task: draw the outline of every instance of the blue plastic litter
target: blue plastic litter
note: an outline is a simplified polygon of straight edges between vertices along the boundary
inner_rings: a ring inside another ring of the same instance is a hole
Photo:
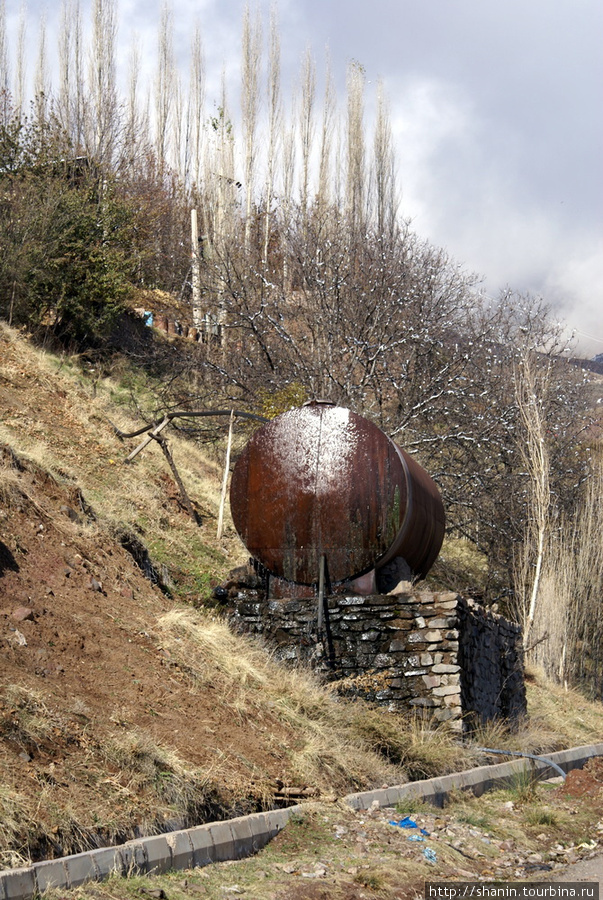
[[[420,829],[420,833],[426,836],[430,836],[430,832],[422,828]]]
[[[431,848],[428,847],[424,849],[423,854],[427,861],[435,863],[437,859],[435,851]]]
[[[425,840],[424,836],[418,835],[411,835],[406,838],[410,841],[419,842],[424,842]]]
[[[407,829],[414,829],[418,827],[416,822],[412,820],[408,815],[402,819],[398,821],[390,820],[389,824],[399,827]]]

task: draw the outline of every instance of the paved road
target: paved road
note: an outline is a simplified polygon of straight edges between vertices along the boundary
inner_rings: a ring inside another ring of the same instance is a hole
[[[583,860],[571,865],[561,874],[556,873],[548,880],[556,882],[565,882],[586,881],[603,883],[603,853],[588,860]]]

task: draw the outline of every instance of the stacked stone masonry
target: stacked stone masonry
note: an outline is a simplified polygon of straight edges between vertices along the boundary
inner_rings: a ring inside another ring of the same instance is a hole
[[[397,711],[411,709],[460,731],[478,722],[501,717],[516,719],[526,712],[521,627],[454,593],[435,593],[411,590],[401,594],[329,597],[325,626],[321,634],[317,632],[317,600],[263,600],[252,593],[240,593],[234,602],[233,623],[242,630],[262,635],[280,658],[309,664],[332,679],[337,679],[342,693],[363,697]]]

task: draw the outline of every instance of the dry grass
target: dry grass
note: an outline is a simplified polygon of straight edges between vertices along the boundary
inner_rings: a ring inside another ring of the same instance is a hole
[[[528,655],[530,663],[544,670],[548,678],[560,684],[579,684],[598,697],[603,687],[603,609],[601,605],[603,584],[603,447],[597,446],[591,452],[591,477],[576,498],[576,507],[571,516],[559,516],[550,522],[543,554],[543,562]],[[521,602],[526,579],[519,579],[520,607],[526,607]]]
[[[222,795],[219,787],[220,773],[217,766],[204,770],[194,768],[182,761],[174,751],[160,746],[146,733],[136,728],[113,736],[104,746],[104,754],[109,770],[115,772],[114,781],[119,790],[129,794],[134,800],[142,794],[151,795],[154,799],[153,813],[144,829],[152,832],[158,819],[168,820],[176,815],[181,821],[190,824],[220,816],[231,804],[227,797]]]
[[[0,749],[7,752],[7,761],[0,753],[0,765],[4,765],[18,753],[49,758],[71,750],[70,773],[52,763],[36,775],[40,783],[36,798],[22,794],[7,783],[0,788],[0,868],[27,862],[34,858],[75,853],[96,846],[99,839],[110,843],[126,840],[140,832],[153,833],[164,828],[170,822],[186,826],[236,813],[236,798],[221,789],[222,774],[216,765],[206,769],[197,768],[179,758],[173,750],[160,746],[144,731],[122,725],[111,734],[100,733],[93,725],[80,725],[77,702],[70,711],[48,705],[42,692],[16,684],[8,686],[0,700]],[[66,777],[76,782],[85,799],[73,797],[64,781]],[[72,753],[76,744],[80,752]]]
[[[580,691],[561,686],[549,680],[542,669],[530,668],[526,671],[527,683],[528,716],[511,729],[504,721],[496,720],[480,727],[471,737],[471,746],[518,751],[544,755],[566,748],[600,742],[603,734],[603,704],[588,699]]]
[[[60,357],[32,347],[14,330],[0,322],[0,378],[20,391],[27,389],[27,404],[15,403],[0,423],[0,441],[13,448],[20,456],[53,475],[58,481],[79,487],[102,524],[115,530],[134,528],[158,564],[166,567],[174,591],[192,600],[208,598],[213,583],[224,578],[230,568],[245,561],[247,554],[235,531],[227,508],[223,538],[218,542],[216,534],[223,456],[219,454],[219,462],[201,447],[167,429],[171,452],[203,524],[199,529],[180,506],[170,470],[160,448],[153,442],[128,465],[124,460],[141,439],[119,440],[111,423],[125,431],[134,430],[143,424],[136,408],[143,403],[147,380],[127,372],[108,377],[83,372],[67,357]],[[10,466],[0,472],[0,491],[10,486]]]
[[[233,714],[249,722],[274,719],[298,730],[300,737],[296,746],[287,751],[292,768],[303,784],[321,785],[324,789],[367,788],[383,783],[398,783],[413,778],[451,771],[472,764],[472,752],[463,748],[446,728],[433,729],[413,717],[371,708],[362,702],[345,702],[308,670],[286,667],[274,660],[258,641],[232,633],[224,622],[204,611],[175,610],[162,617],[156,626],[161,642],[187,671],[192,683],[199,690],[210,680],[226,700]]]

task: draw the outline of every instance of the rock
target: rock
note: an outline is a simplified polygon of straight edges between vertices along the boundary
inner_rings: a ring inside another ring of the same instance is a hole
[[[94,576],[91,576],[89,583],[89,587],[94,591],[98,592],[102,592],[103,589],[102,582],[98,581]]]
[[[432,629],[427,631],[424,637],[424,640],[429,643],[438,642],[442,640],[442,634],[440,630],[436,629]]]
[[[26,621],[33,621],[35,616],[34,610],[30,607],[21,606],[15,609],[11,612],[11,618],[17,621],[23,622]]]
[[[72,508],[66,505],[60,505],[60,512],[67,516],[71,521],[78,523],[81,521],[79,516],[76,511]]]
[[[24,635],[19,631],[16,628],[13,633],[12,638],[13,643],[15,643],[19,646],[23,647],[27,646],[27,641]]]

